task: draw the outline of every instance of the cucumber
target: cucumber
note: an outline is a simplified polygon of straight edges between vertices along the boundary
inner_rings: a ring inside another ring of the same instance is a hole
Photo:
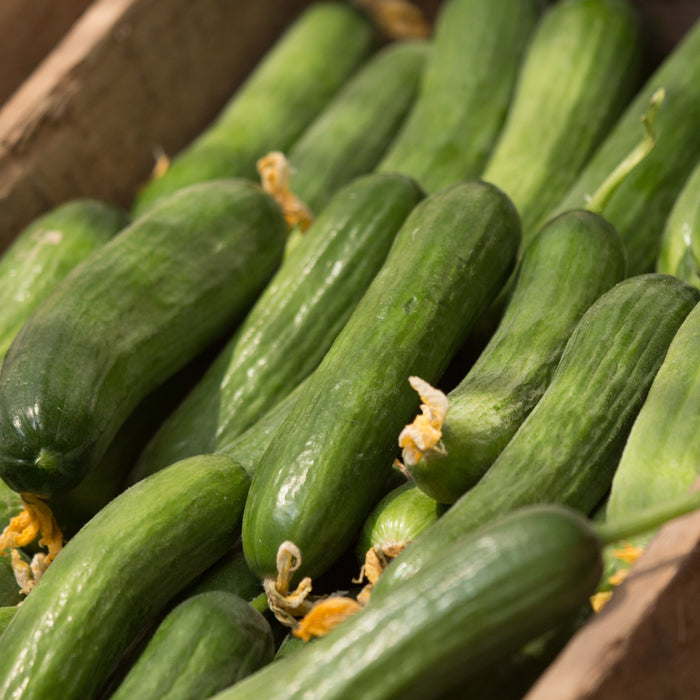
[[[17,605],[1,606],[0,609],[0,637],[14,616],[17,611],[18,607]]]
[[[700,426],[700,367],[695,350],[700,339],[700,307],[695,307],[680,327],[650,388],[648,396],[633,425],[613,479],[606,510],[606,520],[616,521],[643,511],[689,491],[699,474],[698,458],[700,454],[699,430]],[[651,531],[629,542],[633,546],[644,548],[655,533]]]
[[[379,164],[378,170],[384,172],[403,172],[414,178],[430,193],[459,181],[480,175],[505,118],[524,51],[540,13],[543,3],[538,0],[524,0],[514,3],[509,0],[450,0],[440,5],[433,34],[431,54],[428,58],[416,101],[397,137]]]
[[[640,129],[639,120],[657,89],[664,88],[665,98],[657,117],[657,140],[653,149],[626,179],[611,198],[601,213],[620,231],[628,253],[628,275],[635,275],[653,270],[665,221],[682,186],[700,158],[700,137],[696,127],[700,117],[700,20],[688,32],[645,83],[578,177],[568,192],[555,207],[551,215],[584,205],[586,198],[630,151],[639,138]]]
[[[185,590],[182,595],[188,597],[207,592],[218,591],[234,594],[238,597],[250,602],[262,593],[259,580],[248,568],[241,548],[238,546],[227,553],[208,569]]]
[[[376,40],[374,28],[369,18],[348,3],[334,2],[318,2],[306,9],[277,41],[224,107],[214,122],[196,139],[175,157],[165,174],[147,184],[137,196],[132,208],[135,215],[140,215],[158,199],[191,184],[224,177],[245,177],[257,180],[256,161],[270,151],[286,151],[317,116],[371,51]]]
[[[155,624],[171,599],[194,578],[210,566],[237,540],[249,480],[243,469],[227,456],[205,455],[187,459],[139,483],[113,500],[70,540],[47,569],[18,610],[2,637],[3,652],[0,656],[0,697],[86,699],[95,697],[122,655],[143,631]]]
[[[13,489],[46,497],[75,487],[101,457],[121,425],[142,398],[230,328],[247,311],[280,262],[286,236],[286,224],[276,202],[248,180],[232,179],[194,185],[176,194],[134,222],[66,277],[24,326],[7,352],[0,377],[0,475]]]
[[[626,0],[563,0],[550,6],[536,29],[525,56],[507,119],[481,177],[501,187],[512,199],[522,218],[524,247],[550,217],[550,211],[566,193],[598,144],[605,136],[633,94],[641,77],[641,27],[636,11]],[[620,160],[619,155],[594,183],[596,187]],[[578,201],[566,210],[584,207],[585,201]]]
[[[206,452],[228,452],[227,446],[294,388],[321,360],[381,265],[401,224],[424,195],[411,179],[399,174],[372,174],[358,178],[338,192],[316,221],[288,255],[233,338],[225,346],[202,379],[164,423],[146,447],[134,469],[141,474],[151,473],[184,457]]]
[[[469,371],[447,396],[450,407],[444,422],[439,446],[425,450],[415,464],[404,449],[404,464],[419,487],[435,500],[451,504],[479,480],[495,460],[541,397],[550,382],[564,347],[576,324],[593,302],[625,276],[625,252],[619,235],[604,218],[584,210],[575,210],[558,216],[547,224],[525,249],[509,301],[499,325],[485,348]]]
[[[68,273],[81,261],[105,243],[128,223],[128,214],[119,208],[98,200],[85,198],[74,200],[58,206],[36,219],[20,232],[12,244],[3,254],[0,262],[0,362],[20,328],[39,304]]]
[[[223,591],[212,591],[199,594],[185,600],[168,613],[114,694],[110,696],[113,700],[149,700],[198,700],[208,697],[240,680],[270,662],[275,654],[271,628],[263,616],[240,597]]]
[[[403,224],[382,267],[318,368],[314,371],[257,467],[245,510],[242,537],[244,551],[252,571],[262,578],[275,577],[277,552],[282,541],[292,541],[302,552],[303,562],[296,575],[314,577],[325,571],[348,547],[381,494],[395,454],[395,435],[417,404],[406,378],[413,373],[437,379],[476,318],[510,274],[519,242],[519,220],[513,205],[498,188],[475,180],[445,188],[420,202]]]
[[[442,555],[388,595],[373,594],[368,605],[326,636],[278,660],[239,683],[214,696],[214,700],[240,700],[265,697],[340,699],[358,697],[374,700],[435,698],[461,680],[461,697],[472,697],[471,685],[486,666],[507,658],[528,642],[570,621],[586,603],[602,572],[601,549],[609,541],[632,528],[615,532],[594,527],[582,514],[561,506],[536,504],[508,514],[440,550]]]
[[[367,60],[346,83],[334,98],[300,136],[287,153],[292,172],[290,189],[313,211],[320,213],[335,193],[352,180],[373,170],[396,134],[414,101],[430,45],[423,40],[391,42]]]
[[[700,226],[700,160],[688,177],[675,200],[665,223],[656,264],[656,271],[678,276],[696,286],[700,286],[700,244],[698,230]]]
[[[378,585],[390,586],[415,574],[434,556],[439,556],[446,543],[457,540],[478,526],[519,506],[535,502],[560,503],[588,513],[598,505],[608,490],[630,430],[675,333],[700,297],[699,290],[672,276],[651,273],[626,279],[601,296],[581,318],[568,341],[547,390],[481,480],[452,505],[446,514],[408,546],[383,575]]]

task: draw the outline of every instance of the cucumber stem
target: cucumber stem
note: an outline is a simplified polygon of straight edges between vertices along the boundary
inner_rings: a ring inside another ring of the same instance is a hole
[[[656,141],[655,125],[658,112],[665,97],[665,88],[659,88],[652,95],[647,113],[641,117],[644,128],[644,136],[642,140],[613,171],[598,188],[594,194],[588,198],[585,209],[597,214],[601,214],[614,193],[630,173],[648,154],[652,149]]]
[[[648,509],[639,514],[624,518],[618,522],[595,524],[594,528],[603,546],[631,538],[657,528],[673,519],[689,513],[700,508],[700,490],[669,500],[664,503]]]

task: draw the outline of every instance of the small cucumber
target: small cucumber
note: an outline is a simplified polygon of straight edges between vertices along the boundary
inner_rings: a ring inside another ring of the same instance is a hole
[[[535,502],[561,503],[588,513],[596,507],[608,490],[631,427],[677,330],[700,298],[699,290],[672,276],[651,273],[626,279],[601,296],[581,318],[568,341],[547,390],[481,480],[452,505],[450,509],[395,560],[396,566],[389,567],[381,579],[386,585],[410,577],[433,556],[438,556],[447,543],[457,540],[481,524],[522,505]]]
[[[550,217],[550,211],[566,193],[598,144],[605,136],[633,94],[641,77],[641,27],[635,8],[625,0],[563,0],[550,6],[541,20],[530,43],[521,69],[512,104],[502,131],[481,177],[499,186],[511,197],[521,215],[524,247]],[[585,201],[576,201],[568,210],[584,207]],[[604,177],[613,170],[610,166],[604,172]],[[604,179],[600,177],[593,182],[596,186]],[[619,155],[613,166],[622,159]]]
[[[539,16],[542,4],[539,0],[524,0],[514,3],[509,0],[450,0],[441,4],[435,25],[431,53],[427,61],[418,96],[401,131],[378,166],[378,170],[385,172],[403,172],[413,177],[430,193],[459,181],[479,175],[488,157],[505,118],[524,50]]]
[[[1,606],[0,609],[0,637],[13,618],[17,611],[18,607],[17,605]]]
[[[114,694],[110,696],[113,700],[200,700],[211,696],[254,672],[271,661],[274,655],[274,645],[272,632],[266,619],[244,600],[234,594],[221,591],[211,591],[190,597],[172,609],[164,619]]]
[[[66,277],[23,327],[7,353],[0,378],[0,476],[15,490],[45,497],[74,488],[101,457],[122,424],[139,401],[230,328],[248,310],[280,262],[286,238],[286,224],[277,203],[248,180],[232,179],[194,185],[172,196],[135,221]]]
[[[302,13],[268,52],[223,109],[212,125],[174,158],[164,175],[146,184],[133,204],[134,215],[140,215],[158,199],[191,184],[224,177],[245,177],[256,179],[256,161],[270,151],[286,151],[321,111],[371,51],[375,42],[375,31],[369,18],[348,3],[334,2],[317,2]]]
[[[95,199],[79,199],[60,205],[41,216],[20,232],[10,247],[5,251],[0,259],[0,360],[1,360],[18,331],[37,306],[76,265],[105,243],[128,223],[128,215],[121,209]]]
[[[410,374],[421,374],[437,380],[478,315],[498,291],[512,269],[519,242],[519,220],[513,205],[498,188],[472,180],[440,190],[417,205],[403,224],[382,267],[318,368],[314,371],[257,468],[246,507],[243,528],[243,548],[252,571],[262,577],[275,577],[277,552],[281,542],[292,541],[302,553],[303,563],[297,574],[314,577],[325,571],[348,548],[380,495],[395,453],[395,435],[416,406],[416,398],[406,380]]]
[[[656,264],[656,271],[678,276],[696,286],[700,285],[700,162],[700,160],[691,172],[675,200],[665,224]]]
[[[253,601],[262,591],[259,580],[250,570],[247,565],[241,548],[237,547],[227,553],[208,569],[183,592],[183,596],[190,596],[211,591],[222,591],[233,594],[247,601]]]
[[[297,385],[321,360],[380,267],[400,226],[424,194],[411,179],[399,174],[372,174],[358,178],[340,190],[284,261],[233,338],[228,342],[204,376],[160,428],[140,457],[135,469],[139,474],[147,474],[187,456],[207,452],[228,452],[227,446]]]
[[[2,636],[3,653],[0,657],[0,697],[79,699],[94,698],[123,653],[143,631],[155,624],[173,596],[220,557],[222,551],[234,545],[240,532],[241,515],[249,484],[248,476],[233,460],[221,455],[205,455],[187,459],[143,481],[119,495],[72,538],[47,569],[18,610]]]
[[[315,213],[320,213],[335,192],[352,180],[373,170],[395,136],[414,100],[430,46],[427,42],[414,40],[390,43],[367,60],[347,82],[333,99],[301,135],[287,153],[292,172],[290,189]]]
[[[657,141],[652,150],[619,187],[602,212],[621,234],[628,253],[628,275],[635,275],[653,270],[665,221],[682,186],[700,158],[700,134],[697,128],[700,116],[700,20],[692,28],[645,83],[563,198],[556,206],[551,215],[584,205],[587,197],[630,151],[638,140],[640,131],[639,118],[645,113],[652,96],[660,88],[665,89],[665,99],[658,113],[657,126]]]
[[[445,503],[452,503],[479,480],[495,460],[540,398],[550,382],[564,347],[576,324],[593,302],[625,276],[625,252],[619,235],[604,218],[584,210],[575,210],[561,215],[547,224],[525,250],[504,315],[489,342],[467,374],[448,395],[449,409],[444,421],[440,442],[433,448],[420,451],[421,457],[414,463],[404,450],[404,464],[417,484],[431,497]]]

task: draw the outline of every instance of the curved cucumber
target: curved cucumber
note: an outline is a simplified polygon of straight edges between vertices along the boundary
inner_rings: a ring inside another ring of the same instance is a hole
[[[291,189],[313,212],[320,213],[334,194],[353,179],[372,171],[395,136],[414,101],[430,44],[416,40],[390,43],[367,60],[347,82],[333,99],[301,135],[287,153],[292,170]]]
[[[204,455],[185,460],[132,487],[113,500],[70,540],[44,573],[20,607],[2,637],[3,653],[0,658],[0,697],[85,699],[95,697],[121,655],[142,632],[154,624],[175,594],[220,557],[237,540],[249,478],[233,460],[221,455]]]
[[[700,160],[688,177],[674,202],[665,224],[656,264],[656,271],[664,273],[673,274],[696,286],[700,285]]]
[[[527,244],[550,216],[550,211],[566,193],[598,144],[602,141],[635,90],[641,75],[641,27],[636,11],[627,0],[563,0],[550,6],[537,28],[526,53],[509,113],[493,152],[481,176],[502,188],[512,199],[521,215],[523,230],[523,246]],[[595,188],[623,157],[619,156],[594,184]],[[585,201],[567,207],[571,209],[584,207]]]
[[[640,116],[645,114],[653,94],[660,88],[665,89],[665,97],[656,121],[657,142],[651,151],[618,188],[602,212],[621,234],[628,253],[628,274],[634,275],[652,270],[657,256],[664,223],[683,184],[700,158],[700,137],[697,127],[700,117],[700,24],[698,21],[646,82],[590,160],[568,192],[556,206],[554,214],[585,205],[586,199],[633,148],[640,138]]]
[[[228,452],[228,445],[296,386],[321,360],[383,262],[394,238],[404,220],[423,195],[415,183],[405,176],[394,174],[364,175],[348,185],[337,194],[284,261],[233,338],[229,341],[202,379],[160,428],[140,457],[135,469],[141,474],[147,474],[187,456],[207,452]]]
[[[597,584],[602,568],[600,552],[602,544],[589,522],[579,514],[558,506],[529,507],[498,520],[442,550],[440,558],[384,597],[373,594],[367,606],[323,638],[275,662],[241,682],[214,696],[215,700],[245,700],[262,697],[319,698],[326,700],[359,697],[375,700],[433,698],[462,679],[462,697],[471,680],[486,665],[507,658],[529,641],[569,619],[584,603]]]
[[[543,4],[538,0],[523,0],[514,4],[508,0],[451,0],[442,3],[435,23],[431,53],[427,61],[418,96],[403,127],[378,166],[379,171],[405,173],[414,177],[429,193],[481,173],[505,118],[524,51]]]
[[[536,502],[562,503],[585,512],[592,511],[608,491],[630,430],[675,333],[700,297],[699,290],[672,276],[649,274],[626,279],[601,296],[582,317],[568,341],[550,384],[542,397],[482,479],[453,504],[444,516],[415,540],[383,575],[378,585],[390,586],[413,575],[446,546],[487,521],[525,504]]]
[[[148,183],[139,194],[133,206],[134,213],[140,215],[160,198],[195,183],[225,177],[246,177],[257,180],[256,161],[270,151],[287,150],[322,110],[372,49],[375,39],[375,32],[370,19],[347,3],[335,2],[317,2],[303,12],[269,51],[232,97],[211,126],[175,157],[164,175]]]
[[[274,642],[270,626],[263,616],[241,598],[231,593],[214,591],[199,594],[185,600],[168,613],[114,694],[110,696],[113,700],[199,700],[206,698],[244,678],[271,661],[274,655]]]
[[[501,321],[486,347],[466,375],[448,395],[450,407],[442,427],[441,449],[430,449],[414,464],[404,461],[415,482],[431,497],[445,503],[452,503],[479,480],[495,460],[541,397],[549,384],[567,340],[580,318],[599,296],[625,277],[625,252],[620,237],[611,225],[600,216],[583,210],[576,210],[562,215],[549,222],[525,250],[509,301]]]
[[[226,331],[247,311],[280,262],[287,228],[277,203],[253,184],[244,180],[224,180],[192,186],[174,195],[129,226],[72,272],[33,314],[8,350],[0,377],[0,475],[14,490],[46,496],[75,487],[103,454],[116,432],[140,400]]]
[[[38,218],[20,232],[14,242],[3,254],[0,261],[0,360],[4,356],[15,335],[36,307],[75,266],[128,224],[128,215],[121,209],[95,199],[79,199],[60,205]]]
[[[406,219],[382,267],[331,348],[308,381],[257,468],[246,507],[243,529],[243,548],[250,566],[261,577],[275,576],[277,549],[287,539],[301,550],[303,561],[299,576],[315,576],[326,570],[349,545],[380,495],[395,453],[395,435],[417,404],[407,378],[415,373],[437,380],[478,315],[498,291],[511,270],[519,241],[519,220],[510,200],[494,186],[474,180],[449,187],[423,200]]]

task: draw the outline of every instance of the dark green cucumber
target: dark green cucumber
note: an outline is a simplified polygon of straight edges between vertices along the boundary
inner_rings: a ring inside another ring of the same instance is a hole
[[[510,274],[519,242],[519,220],[513,205],[501,191],[485,182],[471,181],[448,187],[423,200],[409,215],[395,240],[386,261],[317,369],[306,383],[293,408],[259,463],[246,507],[243,529],[243,548],[252,570],[261,577],[275,576],[277,549],[287,539],[300,548],[304,560],[298,574],[315,577],[326,570],[350,545],[386,483],[396,449],[394,436],[416,408],[416,397],[407,380],[413,373],[437,380],[478,315]]]
[[[266,619],[244,600],[234,594],[221,591],[212,591],[199,594],[185,600],[168,613],[114,694],[110,696],[113,700],[200,700],[211,696],[254,672],[271,661],[274,655],[274,646],[272,632]]]
[[[20,592],[20,588],[15,578],[9,554],[0,557],[0,610],[5,607],[10,606],[14,606],[21,602],[24,596]],[[19,514],[21,507],[11,514],[14,515]]]
[[[641,77],[641,32],[639,19],[633,6],[625,0],[563,0],[551,5],[538,26],[526,53],[510,111],[492,154],[481,176],[499,186],[511,197],[521,215],[524,247],[549,218],[550,211],[566,193],[598,144],[605,136],[633,94]],[[592,182],[596,187],[628,151],[629,147]],[[582,208],[586,202],[578,201],[566,209]],[[639,139],[639,126],[635,134]]]
[[[439,518],[446,508],[428,496],[413,482],[407,482],[389,491],[374,508],[365,522],[360,533],[357,549],[358,557],[362,563],[369,548],[375,547],[381,550],[397,545],[404,545],[411,541]]]
[[[480,525],[519,506],[535,502],[561,503],[588,513],[596,507],[608,490],[630,430],[675,333],[700,297],[700,291],[675,277],[653,273],[626,279],[601,296],[582,317],[568,341],[550,384],[542,397],[482,479],[459,499],[438,521],[415,540],[385,572],[380,582],[387,586],[413,575],[434,556],[439,556],[446,543],[457,540]]]
[[[128,215],[121,209],[95,199],[79,199],[60,205],[38,218],[20,232],[14,242],[3,254],[0,261],[0,361],[23,324],[38,305],[77,264],[106,242],[128,223]]]
[[[317,116],[370,52],[375,42],[375,31],[370,19],[348,3],[334,2],[316,2],[300,15],[271,49],[236,92],[211,126],[174,158],[165,174],[147,184],[138,196],[132,208],[136,214],[142,213],[158,199],[190,184],[223,177],[246,177],[257,180],[256,161],[268,152],[277,150],[286,151]]]
[[[0,697],[86,699],[94,697],[128,646],[157,621],[173,596],[220,557],[222,551],[234,545],[240,532],[241,514],[250,481],[242,468],[224,455],[204,455],[185,460],[128,489],[104,508],[67,543],[26,598],[2,636],[3,653],[0,657]]]
[[[0,637],[13,618],[19,606],[15,605],[13,606],[4,606],[0,607]]]
[[[359,178],[341,189],[288,255],[233,338],[228,342],[201,380],[160,428],[140,457],[135,469],[141,474],[147,474],[187,456],[207,452],[228,452],[228,446],[312,371],[321,360],[380,267],[400,226],[424,194],[411,179],[399,174],[371,174]]]
[[[529,641],[567,621],[584,603],[597,584],[601,571],[601,541],[586,519],[576,512],[553,506],[537,506],[511,514],[443,549],[441,558],[384,597],[373,594],[367,606],[323,638],[295,651],[214,697],[218,700],[240,700],[264,697],[344,699],[354,697],[370,700],[433,698],[462,680],[462,697],[471,697],[470,683],[486,665],[507,658]]]
[[[334,194],[352,180],[373,170],[398,131],[415,98],[419,82],[430,46],[427,42],[415,40],[390,43],[365,62],[347,82],[335,97],[301,135],[287,154],[292,171],[291,190],[315,213],[320,213]]]
[[[414,465],[404,456],[404,464],[417,484],[431,497],[445,503],[452,503],[479,480],[495,460],[540,398],[550,382],[564,347],[577,322],[595,300],[625,276],[625,252],[619,235],[604,218],[584,210],[576,210],[559,216],[547,224],[525,250],[509,301],[500,323],[487,345],[467,374],[448,395],[450,407],[442,427],[441,449],[429,449]]]
[[[505,118],[523,53],[543,4],[538,0],[525,0],[515,3],[505,0],[451,0],[441,4],[432,39],[432,50],[427,62],[416,102],[399,134],[378,166],[378,170],[403,172],[413,177],[430,193],[466,178],[478,176],[483,168]]]
[[[650,388],[648,396],[633,425],[613,479],[605,515],[606,520],[617,521],[674,498],[690,490],[700,472],[700,366],[696,350],[700,341],[700,307],[695,307],[680,327]],[[631,540],[628,544],[644,548],[655,533],[651,531]],[[626,565],[617,560],[618,568]]]
[[[656,262],[656,272],[674,274],[699,287],[700,284],[700,161],[698,161],[676,198],[665,223],[659,251]]]
[[[657,139],[653,149],[624,181],[601,212],[620,232],[628,252],[628,274],[633,275],[653,270],[665,221],[682,186],[700,158],[700,135],[696,126],[700,120],[700,22],[697,22],[647,81],[590,160],[566,195],[556,206],[553,215],[585,204],[586,199],[638,142],[640,134],[640,116],[646,113],[652,95],[661,87],[666,91],[656,122]]]
[[[206,571],[183,592],[184,597],[212,591],[221,591],[233,594],[250,602],[262,592],[259,580],[250,570],[247,565],[241,548],[238,546],[232,550],[228,552]]]
[[[229,329],[248,310],[280,262],[286,238],[286,224],[276,202],[248,180],[236,179],[197,184],[172,196],[133,223],[74,270],[41,305],[23,327],[7,353],[0,378],[0,475],[14,490],[46,496],[75,487],[100,458],[122,424],[141,399]]]

